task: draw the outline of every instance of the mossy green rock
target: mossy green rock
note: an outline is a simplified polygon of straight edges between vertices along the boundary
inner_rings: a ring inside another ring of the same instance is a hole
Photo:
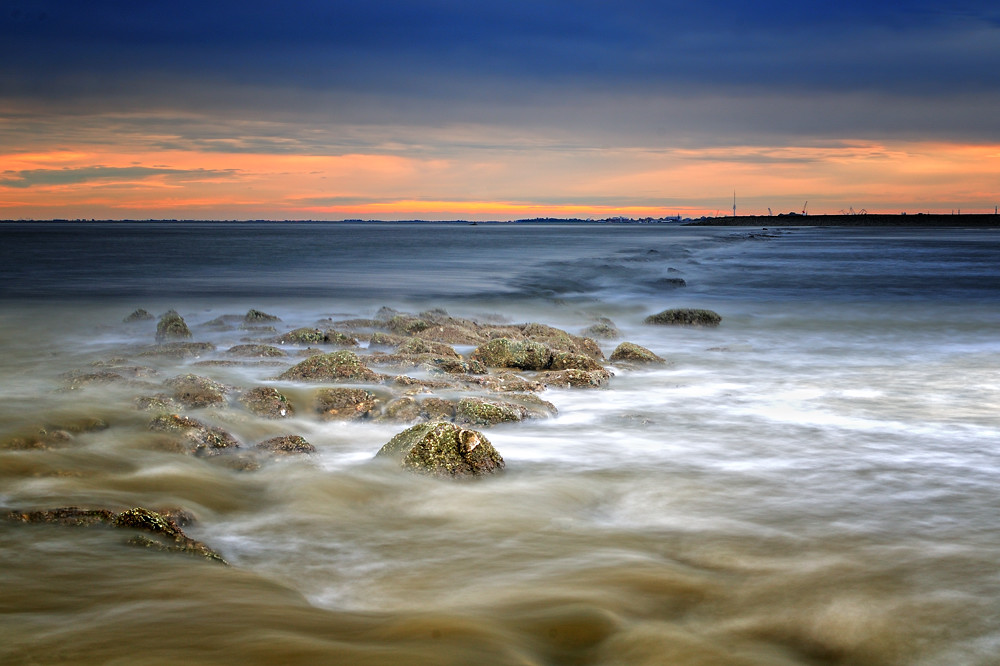
[[[183,318],[175,310],[170,310],[160,318],[157,324],[156,337],[157,342],[163,342],[173,340],[177,340],[190,339],[192,336],[191,332]]]
[[[629,342],[622,342],[612,353],[608,359],[613,363],[640,364],[649,364],[653,365],[666,363],[664,359],[645,347]]]
[[[258,324],[276,322],[281,321],[279,317],[261,311],[256,309],[250,309],[243,318],[243,322],[247,324]]]
[[[361,362],[357,355],[347,350],[343,350],[331,353],[315,355],[310,357],[282,373],[278,378],[284,380],[325,381],[352,381],[375,382],[380,380],[380,376]]]
[[[499,473],[504,469],[504,460],[482,433],[445,422],[433,422],[416,425],[398,434],[381,448],[375,458],[388,458],[398,461],[402,468],[412,472],[446,478],[476,477]]]
[[[266,451],[277,455],[284,456],[302,454],[310,454],[316,452],[316,448],[302,437],[297,435],[285,435],[274,437],[256,444],[254,448],[261,451]]]
[[[456,407],[456,420],[462,423],[483,427],[487,427],[502,423],[522,421],[528,416],[528,411],[525,407],[512,403],[473,397],[468,397],[460,400]]]
[[[552,359],[552,351],[545,345],[541,343],[527,340],[513,340],[509,338],[497,338],[477,348],[471,355],[471,360],[478,361],[487,367],[502,368],[510,368],[526,370],[544,370],[550,366]]]
[[[699,309],[680,308],[678,309],[669,309],[646,318],[643,323],[657,325],[673,325],[707,327],[716,327],[721,323],[722,319],[720,315],[711,310]]]

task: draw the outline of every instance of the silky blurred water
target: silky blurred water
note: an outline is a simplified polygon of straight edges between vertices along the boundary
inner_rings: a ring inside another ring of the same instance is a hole
[[[1000,233],[994,230],[791,228],[776,230],[639,225],[543,225],[207,223],[6,224],[0,224],[0,442],[44,425],[100,418],[110,426],[41,449],[0,448],[0,511],[82,507],[181,507],[198,519],[184,530],[219,551],[233,566],[129,547],[117,531],[0,522],[0,663],[717,664],[994,664],[1000,649],[1000,449]],[[600,342],[607,355],[622,339],[641,344],[669,360],[661,369],[618,368],[606,389],[549,389],[541,395],[559,414],[484,430],[506,462],[506,473],[472,484],[409,476],[371,458],[405,424],[322,422],[310,413],[311,386],[274,380],[296,357],[270,365],[198,365],[261,333],[207,323],[255,308],[280,316],[279,332],[327,319],[371,318],[383,305],[413,313],[432,308],[485,322],[542,322],[577,334],[601,316],[614,320],[622,337]],[[278,386],[300,407],[293,418],[269,422],[233,405],[189,411],[192,416],[228,430],[246,446],[278,434],[299,433],[318,448],[314,455],[273,461],[251,472],[158,447],[134,398],[164,390],[163,380],[191,371],[237,387]],[[137,306],[159,315],[173,307],[214,351],[183,359],[140,355],[154,340],[155,323],[122,323]],[[669,307],[709,307],[724,317],[716,330],[643,325],[644,317]],[[116,357],[145,370],[131,382],[96,383],[69,390],[67,375]]]

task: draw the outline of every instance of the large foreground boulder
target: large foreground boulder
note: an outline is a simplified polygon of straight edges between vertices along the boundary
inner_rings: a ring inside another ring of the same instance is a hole
[[[723,318],[714,311],[702,309],[678,308],[680,309],[669,309],[646,318],[643,323],[657,325],[671,325],[713,327],[718,326]]]
[[[445,422],[433,422],[416,425],[398,434],[381,448],[375,458],[385,457],[398,461],[404,469],[418,473],[441,477],[475,477],[498,473],[504,469],[504,460],[482,433]]]

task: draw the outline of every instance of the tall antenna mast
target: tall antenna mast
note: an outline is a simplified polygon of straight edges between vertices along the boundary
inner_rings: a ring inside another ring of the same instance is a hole
[[[733,217],[736,218],[736,192],[734,188],[733,201]]]

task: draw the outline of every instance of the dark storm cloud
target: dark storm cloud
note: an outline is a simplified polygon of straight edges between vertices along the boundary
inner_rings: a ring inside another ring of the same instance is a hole
[[[773,133],[796,121],[807,134],[839,121],[818,101],[854,96],[859,106],[848,116],[855,127],[872,131],[906,128],[987,134],[998,129],[992,114],[968,112],[996,102],[1000,61],[1000,12],[992,2],[965,0],[943,4],[923,0],[703,2],[620,0],[469,2],[465,0],[354,2],[98,2],[76,3],[14,0],[0,15],[0,88],[13,103],[63,105],[66,109],[141,111],[149,109],[226,112],[243,119],[255,113],[376,123],[447,123],[474,117],[526,125],[533,117],[558,127],[563,112],[567,123],[596,128],[613,123],[642,132],[654,131],[657,117],[664,125],[708,132],[701,109],[739,133],[741,113],[766,114],[747,121]],[[916,104],[953,98],[945,116],[905,112]],[[749,100],[750,107],[708,110],[711,101]],[[615,100],[651,107],[623,109],[616,123]],[[793,106],[768,111],[765,101],[771,98]],[[795,119],[800,103],[819,115]],[[877,100],[879,113],[866,112]]]

